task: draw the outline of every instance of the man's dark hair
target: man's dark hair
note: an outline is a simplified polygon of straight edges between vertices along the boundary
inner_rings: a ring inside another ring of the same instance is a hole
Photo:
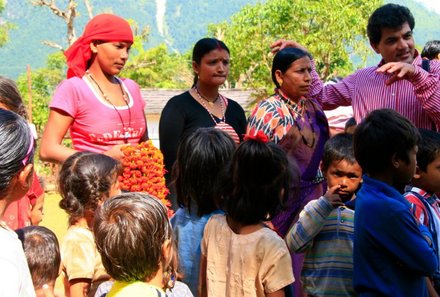
[[[407,7],[396,4],[390,3],[380,7],[373,12],[369,19],[367,27],[367,34],[371,44],[376,44],[380,43],[382,30],[384,28],[394,29],[398,29],[402,27],[407,22],[411,30],[413,30],[415,25],[415,21],[413,15]]]

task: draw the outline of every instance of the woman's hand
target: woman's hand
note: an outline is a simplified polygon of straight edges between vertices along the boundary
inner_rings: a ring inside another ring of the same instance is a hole
[[[119,161],[122,160],[122,159],[124,155],[122,151],[121,152],[121,148],[128,145],[129,144],[118,144],[120,145],[115,145],[110,149],[102,153],[104,154],[115,159]]]

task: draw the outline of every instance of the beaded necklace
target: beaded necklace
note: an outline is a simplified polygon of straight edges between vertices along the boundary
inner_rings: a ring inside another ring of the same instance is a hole
[[[312,148],[314,147],[316,140],[316,135],[314,126],[309,112],[306,108],[305,105],[305,101],[303,100],[300,101],[300,104],[296,104],[292,103],[292,101],[285,96],[281,90],[277,90],[277,94],[282,101],[286,104],[290,112],[296,114],[299,118],[303,118],[303,116],[305,120],[307,116],[307,123],[308,122],[311,129],[313,138],[312,137],[311,143],[308,142],[306,138],[302,131],[303,130],[299,124],[297,119],[294,118],[294,124],[298,130],[304,144],[309,147]],[[305,111],[305,115],[306,117],[305,118],[302,111]]]
[[[102,97],[111,105],[118,115],[119,118],[122,125],[123,131],[124,143],[128,143],[128,139],[130,135],[129,131],[128,131],[131,125],[131,109],[130,111],[127,95],[124,90],[122,86],[122,83],[118,80],[117,79],[120,88],[121,90],[123,100],[125,103],[127,107],[127,109],[129,113],[129,121],[127,126],[126,126],[121,114],[120,113],[115,105],[109,100],[108,96],[104,93],[102,89],[98,83],[93,77],[89,71],[87,69],[86,73],[88,77],[96,86],[100,92]]]
[[[206,104],[204,99],[200,93],[199,92],[196,86],[193,87],[193,88],[198,97],[199,101],[201,104],[207,111],[215,124],[217,125],[217,121],[215,120],[214,116],[211,112]],[[224,122],[225,120],[225,103],[223,98],[221,98],[220,103],[221,112],[222,116],[220,119],[220,122]],[[220,98],[220,94],[218,94],[216,100],[213,102],[215,102]]]
[[[200,98],[207,102],[211,107],[215,105],[215,104],[219,98],[220,95],[218,93],[214,101],[209,101],[206,97],[202,95],[200,91],[198,89],[196,85],[195,84],[194,88],[196,92],[199,97]]]

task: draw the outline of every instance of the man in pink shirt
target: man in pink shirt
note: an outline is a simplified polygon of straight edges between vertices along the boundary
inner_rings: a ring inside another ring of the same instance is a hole
[[[338,83],[324,86],[319,79],[312,86],[309,96],[316,98],[322,105],[323,109],[328,110],[334,109],[340,106],[347,106],[352,105],[355,119],[359,123],[372,110],[384,108],[392,108],[413,122],[418,127],[440,131],[440,62],[434,61],[429,62],[429,67],[422,67],[422,59],[416,49],[413,34],[415,23],[414,18],[409,9],[403,6],[395,4],[387,4],[375,10],[368,20],[367,31],[370,43],[374,51],[382,56],[380,63],[376,66],[361,69],[350,75]],[[293,41],[278,40],[271,46],[274,51],[287,47],[305,47]],[[318,77],[315,69],[311,75]]]

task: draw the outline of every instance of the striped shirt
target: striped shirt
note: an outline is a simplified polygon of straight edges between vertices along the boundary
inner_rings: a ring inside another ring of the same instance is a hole
[[[431,234],[437,242],[436,246],[440,248],[440,209],[439,200],[436,195],[433,195],[419,188],[411,186],[413,187],[407,187],[404,196],[411,204],[412,212],[417,220],[422,224],[431,229],[430,225],[434,226],[436,234]],[[422,197],[427,201],[428,209],[426,208],[424,203],[417,197],[415,193]],[[440,259],[440,249],[437,247],[437,255]],[[428,212],[430,212],[432,216],[433,221],[429,222],[430,218]],[[440,266],[439,269],[440,272]]]
[[[290,250],[294,252],[305,252],[305,258],[301,278],[304,290],[308,294],[314,296],[356,296],[352,285],[353,271],[353,247],[354,225],[354,211],[345,207],[339,207],[335,209],[323,196],[318,199],[310,201],[301,213],[297,222],[290,230],[285,239]]]
[[[364,68],[345,78],[342,82],[334,84],[329,84],[325,86],[318,78],[317,72],[313,69],[312,73],[313,81],[309,97],[319,99],[324,110],[330,110],[340,106],[353,106],[354,114],[357,123],[360,123],[363,118],[371,111],[377,109],[388,108],[395,110],[413,122],[419,128],[424,128],[431,129],[435,126],[440,131],[440,62],[434,60],[430,61],[430,71],[429,73],[421,68],[422,60],[418,53],[412,64],[415,66],[415,72],[412,78],[399,80],[387,86],[385,83],[390,77],[390,75],[376,72],[379,67],[383,65],[383,61],[377,66]]]

